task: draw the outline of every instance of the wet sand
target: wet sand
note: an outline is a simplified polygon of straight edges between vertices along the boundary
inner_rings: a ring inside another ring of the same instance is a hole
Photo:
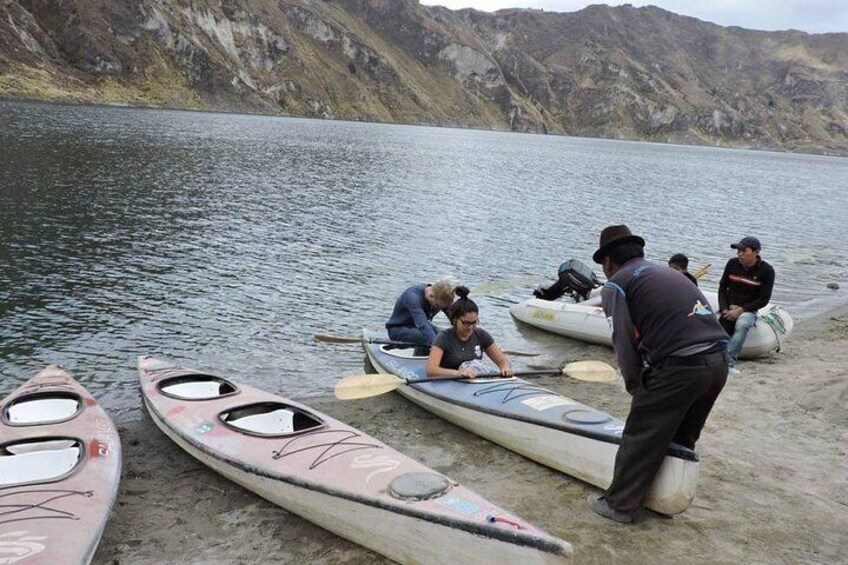
[[[429,414],[396,394],[343,403],[332,398],[310,399],[308,404],[375,437],[461,483],[574,545],[576,563],[649,563],[653,565],[687,563],[848,563],[848,307],[796,325],[782,352],[765,359],[740,363],[741,375],[730,378],[696,447],[701,459],[697,498],[686,512],[668,520],[651,513],[637,526],[618,525],[594,514],[586,505],[587,494],[598,489],[521,457]],[[344,540],[268,502],[211,471],[178,448],[147,417],[119,425],[124,451],[124,472],[118,500],[93,562],[97,564],[210,563],[388,563],[386,559]],[[621,384],[586,383],[561,378],[542,378],[540,384],[624,419],[630,400]],[[613,363],[612,350],[591,347],[591,357]]]

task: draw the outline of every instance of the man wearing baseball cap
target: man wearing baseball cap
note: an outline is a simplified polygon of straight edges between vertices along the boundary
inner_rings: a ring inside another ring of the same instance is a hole
[[[731,244],[731,248],[737,250],[737,256],[728,260],[719,284],[718,295],[721,325],[731,337],[728,352],[731,358],[730,365],[730,374],[737,374],[736,361],[750,329],[756,323],[758,310],[763,307],[770,301],[775,277],[774,268],[760,257],[761,243],[756,237],[746,236],[737,243]]]
[[[626,225],[614,225],[603,229],[593,261],[602,264],[607,280],[602,291],[602,307],[612,326],[612,341],[619,367],[632,400],[616,456],[612,482],[602,496],[590,495],[588,504],[598,514],[618,522],[633,523],[672,441],[693,450],[713,406],[727,379],[728,357],[726,350],[728,338],[698,287],[664,265],[644,260],[644,239],[631,233]]]

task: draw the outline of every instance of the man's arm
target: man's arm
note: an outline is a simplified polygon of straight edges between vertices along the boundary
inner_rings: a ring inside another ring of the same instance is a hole
[[[642,368],[642,359],[636,347],[637,343],[635,333],[635,329],[623,289],[614,282],[608,281],[602,291],[602,306],[612,329],[612,340],[617,362],[624,378],[626,390],[632,395],[639,385]]]

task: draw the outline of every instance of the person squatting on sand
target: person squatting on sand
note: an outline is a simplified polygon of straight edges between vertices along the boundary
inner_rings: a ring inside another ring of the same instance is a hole
[[[455,289],[451,284],[445,281],[440,281],[434,284],[419,284],[408,287],[396,300],[392,314],[385,326],[388,332],[388,339],[407,342],[424,346],[430,346],[441,329],[430,321],[441,311],[445,311],[453,302]]]
[[[738,373],[736,363],[750,328],[755,325],[757,318],[757,311],[770,302],[775,276],[774,268],[760,257],[761,243],[756,237],[744,237],[737,243],[731,244],[731,248],[737,249],[737,257],[729,259],[719,283],[718,294],[719,307],[721,315],[720,321],[722,326],[731,337],[728,352],[730,356],[730,373]]]
[[[700,290],[672,270],[644,259],[644,239],[631,233],[626,225],[607,226],[601,233],[599,247],[592,259],[602,265],[608,280],[602,290],[602,307],[611,324],[613,347],[627,390],[633,398],[616,457],[612,482],[603,495],[590,495],[589,504],[596,513],[621,523],[633,522],[672,441],[693,450],[714,403],[726,382],[728,369],[727,336]]]
[[[455,291],[459,297],[447,311],[452,327],[439,333],[431,347],[426,370],[427,376],[458,376],[472,378],[486,370],[482,364],[482,357],[484,352],[498,367],[502,376],[510,377],[514,373],[509,360],[496,344],[490,334],[479,326],[479,311],[475,302],[468,298],[469,291],[466,287],[458,286]]]

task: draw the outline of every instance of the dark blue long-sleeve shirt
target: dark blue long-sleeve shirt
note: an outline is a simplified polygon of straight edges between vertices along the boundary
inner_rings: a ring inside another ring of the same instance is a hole
[[[396,301],[391,317],[386,324],[386,328],[395,327],[415,327],[420,330],[428,345],[432,344],[436,335],[430,322],[439,311],[431,306],[426,300],[424,294],[425,288],[431,285],[419,284],[411,286],[404,291]]]

